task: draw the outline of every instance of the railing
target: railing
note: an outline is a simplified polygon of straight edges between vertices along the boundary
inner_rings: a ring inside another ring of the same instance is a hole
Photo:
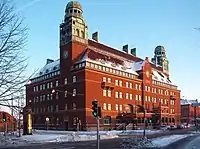
[[[101,85],[102,88],[112,89],[110,90],[114,89],[114,84],[112,83],[106,82],[102,82]]]

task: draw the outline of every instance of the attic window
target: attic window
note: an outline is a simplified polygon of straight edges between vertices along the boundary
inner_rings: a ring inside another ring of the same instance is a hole
[[[41,75],[42,75],[42,72],[38,73]]]
[[[46,69],[46,73],[50,72],[49,71],[49,69]]]
[[[53,66],[53,70],[56,70],[57,69],[56,65],[54,68]]]

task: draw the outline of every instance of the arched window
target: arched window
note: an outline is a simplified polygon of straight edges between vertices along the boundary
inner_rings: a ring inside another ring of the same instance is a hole
[[[82,30],[81,32],[81,37],[84,38],[85,38],[84,32]]]
[[[79,29],[76,29],[76,35],[79,36]]]

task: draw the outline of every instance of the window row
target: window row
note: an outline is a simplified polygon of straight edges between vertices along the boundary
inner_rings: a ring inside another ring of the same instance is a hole
[[[36,92],[40,90],[51,89],[54,87],[58,87],[59,85],[59,81],[57,80],[56,79],[55,84],[52,82],[50,82],[38,85],[39,86],[34,86],[33,89],[34,92]],[[72,81],[74,84],[77,80],[77,77],[75,76],[72,77]],[[67,78],[64,78],[64,84],[65,86],[68,82]]]
[[[169,91],[167,90],[157,89],[152,87],[152,88],[149,86],[145,86],[145,91],[148,91],[149,92],[162,94],[169,95]],[[134,85],[130,82],[125,82],[125,87],[128,88],[132,89],[133,88],[137,90],[141,90],[141,85],[139,84],[135,84],[135,86],[132,86]],[[121,80],[114,80],[114,82],[113,82],[116,86],[120,86],[121,88],[123,85],[123,81]],[[108,77],[109,78],[103,77],[103,82],[105,82],[112,83],[112,79]],[[171,92],[170,91],[170,95],[175,95],[175,93]]]
[[[120,104],[115,104],[114,106],[108,103],[103,103],[102,109],[105,110],[111,111],[112,110],[119,111],[123,112],[121,111],[126,112],[131,112],[131,108],[128,106],[124,106]],[[174,114],[175,113],[175,109],[170,109],[170,111],[166,110],[163,110],[160,112],[164,113],[168,113],[169,111],[170,114]],[[137,112],[136,107],[135,109],[136,111],[134,112]],[[149,105],[147,107],[151,107]],[[150,108],[146,108],[148,109]]]
[[[86,67],[88,67],[94,69],[95,69],[109,73],[113,73],[112,74],[121,76],[133,79],[137,79],[138,77],[137,75],[129,73],[124,71],[118,70],[114,68],[115,67],[113,63],[112,67],[113,66],[113,68],[109,67],[103,66],[105,63],[102,59],[101,63],[102,61],[102,65],[98,64],[95,64],[90,62],[86,62]],[[79,65],[77,66],[81,66],[83,65]]]
[[[168,101],[167,99],[162,99],[158,98],[158,102],[155,97],[145,96],[145,101],[154,102],[152,103],[161,102],[163,104],[168,104],[169,99]],[[133,99],[141,101],[142,99],[141,100],[141,95],[135,95],[135,98],[133,94],[129,93],[125,93],[125,99],[131,100],[135,100]],[[104,88],[103,92],[103,96],[106,97],[111,97],[112,95],[112,94],[111,90],[105,90]],[[115,91],[115,98],[123,99],[124,97],[123,98],[123,93],[121,92]],[[170,102],[171,105],[175,105],[175,101],[174,100],[170,100]]]
[[[41,102],[47,100],[53,100],[53,93],[49,94],[44,94],[39,96],[33,97],[33,101],[34,103],[39,102]],[[67,97],[68,93],[69,94],[73,96],[76,96],[77,92],[75,88],[74,90],[73,88],[72,93],[70,93],[66,90],[65,92],[64,90],[64,97]],[[59,92],[56,92],[55,95],[55,99],[57,99],[58,101],[59,97]]]
[[[58,112],[62,109],[59,109],[59,105],[53,106],[52,104],[51,106],[36,108],[32,108],[32,111],[35,113],[50,112]],[[72,103],[72,109],[75,110],[77,109],[77,105],[74,103]],[[68,110],[69,108],[67,104],[65,104],[65,109],[63,110]]]
[[[47,74],[33,79],[32,78],[31,83],[37,82],[51,78],[56,76],[60,74],[60,71],[55,71],[51,73],[49,73]]]
[[[170,88],[175,89],[177,89],[177,86],[167,84],[157,81],[153,80],[152,82],[153,84],[161,86]]]

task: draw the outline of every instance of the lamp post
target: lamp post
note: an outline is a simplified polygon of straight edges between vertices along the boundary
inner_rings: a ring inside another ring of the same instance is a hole
[[[49,119],[50,121],[49,117],[46,117],[45,121],[46,119],[46,128],[48,131]]]

